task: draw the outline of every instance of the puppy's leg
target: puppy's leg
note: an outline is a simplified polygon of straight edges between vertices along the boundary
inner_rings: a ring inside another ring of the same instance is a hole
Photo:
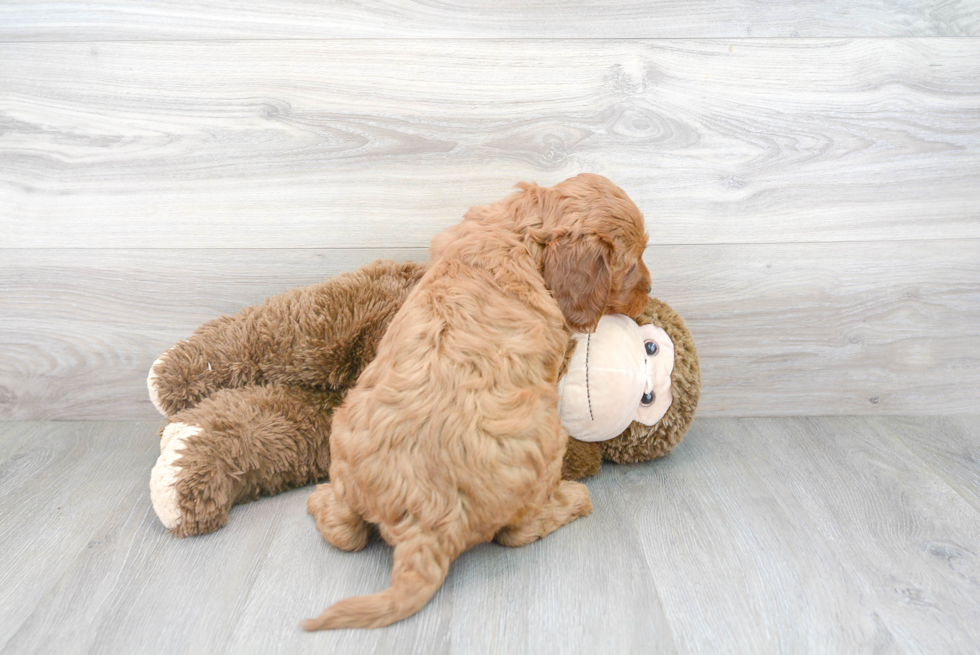
[[[333,484],[320,484],[308,499],[308,513],[314,516],[317,528],[323,538],[333,546],[346,551],[358,551],[365,547],[369,538],[369,526],[347,503],[336,496]]]
[[[523,546],[546,536],[558,528],[581,516],[591,514],[592,506],[588,489],[584,484],[570,481],[561,481],[553,491],[545,504],[528,514],[520,524],[503,528],[495,536],[495,541],[505,546],[512,547]]]

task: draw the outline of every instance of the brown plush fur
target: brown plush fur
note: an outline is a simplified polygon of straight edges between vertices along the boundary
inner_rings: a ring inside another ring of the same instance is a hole
[[[329,466],[329,439],[332,414],[365,366],[371,361],[388,324],[427,268],[424,264],[379,261],[317,285],[290,290],[231,316],[225,316],[201,326],[191,338],[168,350],[152,368],[150,389],[170,423],[181,423],[202,428],[201,433],[189,439],[182,450],[176,484],[182,519],[172,530],[178,537],[208,533],[225,525],[232,505],[326,478]]]
[[[391,587],[378,594],[342,600],[303,625],[306,630],[386,626],[418,611],[441,585],[453,560],[474,545],[494,539],[507,546],[522,546],[591,511],[588,489],[580,483],[561,480],[561,466],[568,439],[558,415],[557,379],[570,336],[567,326],[591,331],[605,311],[638,315],[644,307],[650,283],[641,262],[646,241],[641,214],[619,189],[600,176],[582,175],[547,190],[533,185],[499,203],[469,211],[463,222],[434,238],[430,251],[432,264],[385,331],[377,354],[334,417],[331,447],[330,483],[321,485],[308,501],[323,538],[345,551],[364,548],[371,523],[395,550]]]
[[[268,298],[261,304],[245,308],[233,316],[223,316],[199,327],[192,337],[167,351],[152,372],[156,377],[151,393],[155,392],[164,414],[169,418],[179,411],[196,405],[220,389],[247,387],[251,385],[282,385],[344,391],[352,387],[363,369],[374,357],[376,348],[390,321],[426,270],[425,264],[378,261],[320,284],[299,288]]]

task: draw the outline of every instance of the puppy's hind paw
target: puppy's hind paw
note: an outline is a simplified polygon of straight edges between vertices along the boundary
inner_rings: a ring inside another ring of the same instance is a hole
[[[367,545],[370,534],[370,529],[367,523],[343,501],[337,497],[331,484],[320,484],[309,498],[307,503],[308,513],[314,517],[317,529],[326,541],[339,549],[347,551],[359,551]]]

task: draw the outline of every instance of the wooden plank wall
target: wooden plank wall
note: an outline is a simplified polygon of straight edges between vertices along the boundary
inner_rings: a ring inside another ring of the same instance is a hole
[[[980,3],[719,2],[597,2],[361,2],[122,0],[59,2],[14,0],[0,4],[0,419],[116,419],[154,416],[144,388],[145,371],[158,353],[209,318],[381,257],[421,259],[431,235],[457,220],[468,206],[500,198],[519,179],[551,184],[584,170],[605,174],[629,191],[647,217],[655,292],[688,319],[704,366],[701,415],[936,414],[975,411],[980,402],[980,37]]]

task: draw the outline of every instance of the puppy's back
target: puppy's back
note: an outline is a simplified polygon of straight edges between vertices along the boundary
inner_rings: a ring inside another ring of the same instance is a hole
[[[490,539],[518,498],[541,479],[549,462],[559,456],[563,445],[557,427],[557,372],[565,349],[564,332],[555,329],[554,318],[535,313],[483,271],[448,261],[434,264],[392,322],[377,355],[336,417],[332,449],[333,458],[351,462],[346,474],[359,491],[357,505],[367,521],[381,525],[404,521],[406,514],[427,529],[445,529],[464,512],[466,524],[479,532],[476,542]]]

